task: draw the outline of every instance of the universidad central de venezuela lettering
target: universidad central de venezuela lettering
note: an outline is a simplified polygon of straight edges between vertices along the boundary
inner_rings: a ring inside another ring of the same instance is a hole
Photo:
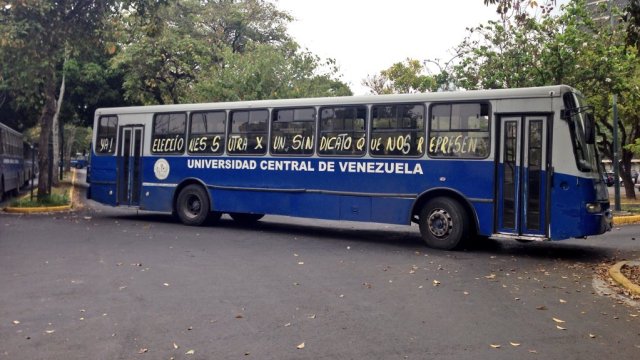
[[[224,159],[187,159],[187,167],[190,169],[210,169],[243,170],[280,171],[305,172],[326,172],[357,173],[382,174],[395,174],[418,175],[424,174],[421,164],[417,162],[413,163],[405,162],[360,161],[328,161],[292,160],[258,160]]]

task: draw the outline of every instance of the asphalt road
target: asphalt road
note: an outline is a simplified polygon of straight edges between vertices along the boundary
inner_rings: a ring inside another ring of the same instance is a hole
[[[594,280],[594,266],[609,261],[640,258],[640,225],[624,226],[603,236],[582,240],[529,244],[489,241],[463,252],[442,252],[423,247],[417,227],[408,227],[270,217],[251,228],[238,226],[226,217],[215,227],[184,227],[168,216],[104,207],[90,201],[77,212],[48,215],[0,215],[0,359],[517,359],[587,359],[636,358],[640,350],[640,308],[637,303],[623,301]]]

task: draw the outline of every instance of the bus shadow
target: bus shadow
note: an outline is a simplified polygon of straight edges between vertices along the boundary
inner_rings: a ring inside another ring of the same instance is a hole
[[[427,248],[416,229],[408,227],[404,230],[398,226],[392,226],[390,230],[382,224],[374,228],[369,224],[362,224],[354,223],[353,227],[346,226],[344,222],[338,222],[324,221],[319,225],[306,222],[301,224],[297,218],[293,218],[292,222],[283,221],[277,218],[268,218],[250,225],[237,223],[225,216],[214,224],[207,224],[204,228],[213,231],[217,228],[245,230],[287,236],[303,236],[320,238],[324,241],[349,242],[357,242],[366,244],[390,246],[406,249],[423,251],[435,255],[448,256],[452,254],[478,254],[511,256],[515,258],[523,258],[547,260],[560,260],[590,263],[598,263],[616,257],[616,248],[596,247],[586,244],[579,244],[563,242],[537,242],[521,243],[516,241],[487,239],[483,238],[472,239],[464,249],[454,252]],[[170,223],[179,226],[184,226],[172,215],[145,212],[134,214],[110,214],[105,216],[119,220],[142,221],[157,223]]]
[[[299,224],[294,221],[301,221],[296,218],[293,222],[281,221],[272,218],[259,221],[252,224],[242,224],[225,217],[212,224],[205,224],[202,228],[214,231],[218,228],[244,230],[287,236],[303,236],[320,238],[324,241],[328,240],[343,241],[355,241],[365,243],[397,246],[401,248],[420,248],[425,246],[419,234],[411,231],[408,226],[406,231],[394,229],[384,229],[384,224],[372,230],[370,224],[360,227],[356,225],[352,227],[331,226],[342,222],[328,222],[322,225],[316,225],[309,223]],[[143,221],[155,223],[170,223],[179,226],[183,226],[179,220],[172,216],[162,213],[141,213],[134,214],[102,214],[108,218],[121,221]]]
[[[547,260],[557,260],[590,263],[596,264],[609,259],[616,257],[616,248],[596,247],[586,244],[580,244],[570,243],[566,241],[555,241],[533,242],[521,243],[516,241],[508,240],[481,239],[471,243],[465,250],[470,252],[482,254],[510,256],[517,258],[523,258]]]

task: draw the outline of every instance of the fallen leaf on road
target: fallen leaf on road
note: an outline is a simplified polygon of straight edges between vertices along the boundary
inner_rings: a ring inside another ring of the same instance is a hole
[[[494,279],[496,278],[496,274],[491,274],[487,276],[485,276],[485,278],[490,279]]]
[[[169,283],[164,283],[163,285],[166,287],[170,286]]]
[[[552,318],[554,322],[559,323],[565,323],[565,321],[554,317]]]
[[[559,299],[560,303],[567,303],[567,301],[562,299]]]
[[[549,309],[545,306],[540,306],[535,308],[538,310],[547,310]]]
[[[440,285],[441,283],[441,282],[437,280],[433,280],[433,285],[436,286]]]
[[[558,325],[555,327],[560,330],[565,330],[567,329]]]
[[[186,352],[185,355],[194,355],[195,353],[195,351],[194,350],[190,350]]]
[[[491,347],[495,349],[497,349],[501,347],[501,345],[497,344],[490,344],[490,348]]]
[[[48,334],[52,334],[56,331],[54,330],[46,330],[45,333]]]
[[[303,349],[305,348],[305,344],[304,342],[300,344],[295,348],[299,349]]]
[[[316,314],[311,314],[307,316],[309,317],[307,318],[311,319],[315,319],[316,318]]]
[[[510,342],[511,345],[515,347],[517,347],[521,345],[520,343],[512,342]]]
[[[596,335],[590,333],[589,336],[591,338],[596,338]]]
[[[298,262],[298,265],[304,265],[304,262],[300,261],[302,262]]]
[[[291,325],[291,323],[287,323],[283,326],[286,327],[290,327]]]
[[[141,348],[140,350],[139,348],[138,354],[143,354],[148,352],[148,349],[146,348]]]
[[[173,345],[174,349],[178,349],[179,347],[174,341]]]
[[[20,324],[20,321],[16,320],[15,321],[14,319],[13,324],[16,325]]]

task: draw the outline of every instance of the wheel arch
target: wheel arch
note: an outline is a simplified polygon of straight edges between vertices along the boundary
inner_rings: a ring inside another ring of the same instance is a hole
[[[479,219],[471,201],[459,192],[450,188],[433,188],[422,193],[417,197],[413,205],[410,216],[410,222],[418,222],[418,219],[420,212],[424,206],[429,200],[439,197],[447,197],[455,200],[461,204],[465,211],[469,219],[471,219],[471,231],[477,234],[479,230]]]
[[[198,185],[202,187],[205,191],[207,195],[209,202],[209,208],[210,206],[209,212],[213,212],[214,203],[210,192],[206,184],[201,180],[197,178],[187,178],[182,181],[175,189],[172,198],[172,211],[175,212],[176,210],[176,205],[178,197],[181,191],[186,187],[190,185]]]

